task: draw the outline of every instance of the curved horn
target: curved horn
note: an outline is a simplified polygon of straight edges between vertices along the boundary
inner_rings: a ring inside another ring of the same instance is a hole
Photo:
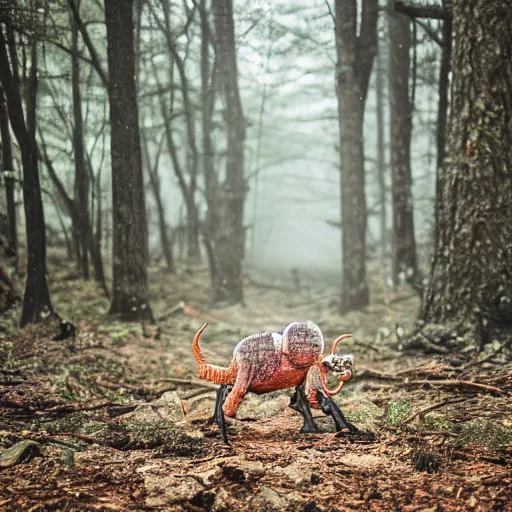
[[[328,388],[327,383],[327,372],[323,365],[320,368],[322,388],[324,392],[329,398],[340,393],[344,385],[345,380],[341,379],[340,380],[336,388],[332,390]]]
[[[352,334],[346,334],[339,336],[333,343],[331,354],[333,354],[336,352],[337,348],[341,341],[353,337]]]

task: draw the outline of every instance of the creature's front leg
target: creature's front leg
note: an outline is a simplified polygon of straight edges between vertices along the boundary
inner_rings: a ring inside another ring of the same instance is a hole
[[[302,433],[321,433],[322,431],[314,421],[310,406],[305,393],[304,386],[300,385],[295,388],[295,391],[290,400],[290,407],[300,413],[304,419],[304,423],[300,431]]]
[[[337,431],[340,431],[346,428],[352,433],[360,432],[360,430],[348,421],[344,415],[341,410],[332,398],[327,398],[322,391],[317,391],[317,400],[322,410],[326,415],[330,415],[332,417]]]

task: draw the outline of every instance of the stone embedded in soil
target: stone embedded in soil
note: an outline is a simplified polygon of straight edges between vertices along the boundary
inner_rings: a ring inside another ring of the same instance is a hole
[[[282,496],[273,489],[265,486],[262,486],[260,490],[255,497],[252,503],[255,507],[256,510],[274,511],[280,511],[286,508],[288,500],[283,496]]]
[[[123,422],[162,422],[162,421],[174,423],[184,421],[185,417],[180,399],[175,391],[165,393],[158,399],[153,402],[139,405],[134,411],[126,414],[121,417]]]
[[[278,476],[283,477],[283,476],[296,483],[296,484],[300,484],[311,481],[311,471],[304,467],[304,465],[299,462],[293,462],[292,464],[282,467],[278,466],[273,470]]]
[[[26,460],[34,457],[40,454],[39,443],[29,440],[25,440],[17,443],[0,453],[0,467],[4,468],[16,465]]]
[[[258,395],[250,394],[246,395],[237,412],[237,419],[242,420],[255,420],[269,418],[281,414],[286,410],[287,410],[290,402],[290,397],[283,392],[277,392],[279,393],[264,395]]]
[[[147,493],[146,502],[146,506],[151,507],[159,507],[187,501],[202,492],[204,488],[195,478],[186,476],[166,476],[151,474],[144,475],[144,486]]]

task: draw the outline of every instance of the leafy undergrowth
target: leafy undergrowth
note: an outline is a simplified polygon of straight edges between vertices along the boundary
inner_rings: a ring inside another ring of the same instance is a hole
[[[0,471],[0,510],[74,510],[307,511],[510,511],[512,491],[512,371],[508,349],[490,346],[484,355],[469,351],[431,356],[401,353],[394,331],[397,322],[410,331],[420,302],[407,288],[390,291],[375,277],[373,287],[374,303],[364,311],[337,316],[337,288],[321,283],[307,291],[291,293],[283,283],[247,283],[246,305],[215,310],[208,306],[208,272],[200,267],[171,276],[152,271],[153,309],[159,326],[116,323],[106,317],[108,302],[92,284],[60,278],[51,287],[57,311],[77,326],[76,338],[52,342],[54,325],[34,326],[19,331],[15,326],[16,311],[2,321],[0,344]],[[280,329],[290,321],[312,319],[320,325],[328,342],[342,332],[353,332],[355,341],[342,349],[355,353],[357,374],[336,400],[353,423],[376,436],[353,437],[334,432],[329,418],[314,412],[325,434],[300,434],[301,418],[288,407],[290,391],[246,396],[236,420],[229,420],[230,446],[224,445],[216,429],[207,423],[215,400],[215,386],[199,381],[189,345],[195,332],[206,320],[210,324],[202,337],[207,360],[226,365],[236,342],[243,336],[265,329]]]

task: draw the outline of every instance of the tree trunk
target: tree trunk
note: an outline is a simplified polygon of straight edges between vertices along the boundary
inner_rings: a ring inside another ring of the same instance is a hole
[[[441,58],[439,74],[438,94],[439,96],[437,126],[437,155],[436,178],[436,197],[435,220],[435,232],[437,237],[439,219],[442,215],[441,210],[442,206],[441,195],[443,187],[442,183],[443,173],[443,164],[445,155],[446,133],[449,99],[449,76],[451,68],[452,25],[451,16],[443,21]],[[437,238],[434,243],[437,245]],[[446,0],[442,1],[446,4]]]
[[[239,93],[237,71],[232,0],[213,0],[212,4],[215,24],[217,58],[224,102],[225,121],[227,132],[226,178],[220,187],[218,204],[219,222],[215,235],[214,246],[216,269],[215,279],[213,283],[213,300],[217,302],[226,302],[231,304],[243,302],[242,266],[245,238],[243,221],[246,186],[244,175],[244,154],[245,122]]]
[[[384,123],[384,79],[383,58],[381,48],[379,48],[376,58],[376,100],[377,144],[377,166],[379,191],[380,213],[381,258],[385,259],[388,249],[387,211],[386,190],[386,175]]]
[[[210,70],[210,56],[209,47],[212,42],[206,5],[206,0],[201,0],[200,5],[201,33],[201,59],[200,63],[201,73],[201,102],[202,142],[203,146],[202,165],[205,187],[205,195],[207,210],[204,221],[204,228],[202,233],[208,261],[212,286],[215,281],[216,270],[215,255],[213,248],[215,237],[216,227],[218,223],[217,201],[218,189],[218,178],[214,164],[215,154],[212,136],[212,124],[215,96],[214,92],[215,62]]]
[[[124,320],[152,320],[152,314],[148,299],[148,284],[147,267],[148,261],[147,230],[141,156],[141,152],[135,84],[134,42],[133,27],[133,0],[105,0],[105,16],[107,32],[107,51],[109,70],[109,90],[111,133],[113,236],[113,276],[112,299],[110,313],[118,316]]]
[[[89,239],[89,234],[90,228],[89,224],[88,201],[89,182],[88,175],[85,163],[83,122],[81,102],[80,79],[80,63],[78,53],[78,28],[75,18],[71,13],[70,17],[71,23],[71,48],[72,52],[71,59],[71,76],[73,111],[74,116],[73,139],[73,143],[75,170],[75,201],[77,213],[77,224],[76,229],[79,248],[77,252],[79,259],[79,267],[81,274],[84,279],[89,279],[89,271],[88,250],[90,246]],[[79,0],[76,4],[76,8],[79,9]]]
[[[15,187],[15,179],[13,165],[11,136],[9,126],[9,120],[6,99],[0,82],[0,116],[1,164],[2,174],[4,179],[6,196],[8,229],[8,241],[7,254],[10,258],[14,258],[14,265],[17,272],[18,266],[17,241],[16,214],[15,199],[14,195]]]
[[[335,24],[337,59],[337,82],[338,116],[340,128],[341,188],[342,245],[343,273],[341,312],[362,308],[369,303],[369,292],[366,280],[366,229],[367,219],[365,189],[363,134],[364,109],[368,88],[369,79],[377,46],[377,22],[378,4],[377,0],[369,0],[362,3],[360,34],[357,36],[358,13],[357,0],[335,0]]]
[[[409,98],[409,75],[411,39],[409,18],[405,15],[390,11],[389,16],[389,92],[390,108],[392,188],[393,227],[392,246],[392,276],[395,284],[411,279],[417,274],[416,246],[415,242],[412,191],[411,164],[410,157],[412,129],[412,118],[413,106]]]
[[[453,0],[452,94],[447,145],[440,198],[442,205],[439,221],[436,254],[423,313],[424,320],[433,323],[447,323],[454,327],[492,319],[500,323],[512,321],[510,314],[512,303],[512,224],[510,216],[512,204],[512,10],[509,0]]]
[[[21,153],[23,172],[23,192],[26,226],[27,250],[27,273],[21,321],[22,327],[28,323],[44,320],[53,310],[46,278],[46,239],[44,215],[39,177],[37,144],[35,137],[35,119],[37,84],[37,53],[35,40],[31,44],[31,67],[29,80],[27,84],[27,95],[26,122],[24,116],[19,87],[19,79],[15,61],[12,69],[8,59],[6,43],[2,30],[0,30],[0,78],[7,100],[10,123],[19,145]],[[10,49],[12,55],[16,53],[14,38],[8,35]]]

